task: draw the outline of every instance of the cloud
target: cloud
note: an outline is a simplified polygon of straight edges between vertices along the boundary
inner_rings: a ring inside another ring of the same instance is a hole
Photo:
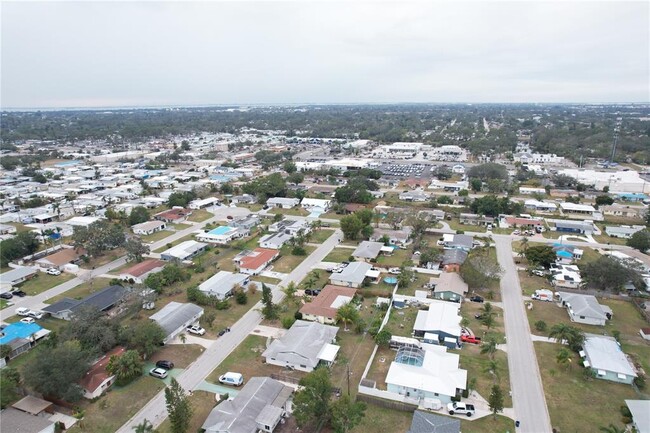
[[[2,5],[1,107],[42,107],[256,103],[419,102],[648,102],[650,98],[650,11],[648,2],[433,2],[179,2],[9,2]]]

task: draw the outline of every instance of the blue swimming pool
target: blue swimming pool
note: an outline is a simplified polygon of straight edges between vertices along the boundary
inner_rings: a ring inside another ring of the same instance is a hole
[[[208,232],[209,234],[216,235],[223,235],[227,233],[232,230],[232,228],[227,226],[221,226],[217,227]]]
[[[384,282],[388,284],[396,284],[397,282],[397,278],[395,277],[384,277]]]

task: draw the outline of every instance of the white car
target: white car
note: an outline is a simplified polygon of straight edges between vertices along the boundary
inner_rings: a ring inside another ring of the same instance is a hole
[[[20,307],[15,310],[16,314],[20,316],[28,316],[28,314],[30,311],[29,309],[24,307]]]
[[[57,276],[61,274],[61,272],[59,269],[55,268],[48,268],[45,272],[50,275],[52,275]]]
[[[168,372],[165,369],[161,368],[155,368],[151,370],[150,370],[149,374],[154,377],[162,379],[164,379],[168,376]]]
[[[43,313],[39,311],[30,310],[26,315],[35,319],[42,319],[43,317]]]
[[[388,271],[389,274],[398,275],[400,274],[400,268],[394,267],[392,269],[391,267]]]
[[[29,317],[25,317],[21,319],[20,322],[26,324],[31,324],[35,323],[35,322],[34,318]]]
[[[204,335],[206,331],[205,330],[205,329],[198,325],[195,325],[187,327],[187,332],[191,333],[189,334],[200,335]]]

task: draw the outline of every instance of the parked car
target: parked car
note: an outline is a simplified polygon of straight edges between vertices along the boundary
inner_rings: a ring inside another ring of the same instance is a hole
[[[166,369],[156,367],[151,370],[150,370],[149,374],[152,376],[157,378],[164,379],[168,376],[168,373]]]
[[[520,230],[517,229],[513,231],[512,234],[515,235],[520,235],[521,231],[520,233]]]
[[[188,327],[187,328],[187,332],[191,333],[189,334],[200,335],[204,335],[206,331],[205,330],[205,329],[198,325],[193,325]]]
[[[61,272],[59,269],[55,268],[48,268],[45,272],[50,275],[52,275],[57,276],[61,274]]]
[[[242,374],[233,372],[228,372],[218,378],[220,383],[235,386],[240,386],[244,383],[244,378]]]
[[[531,271],[532,274],[538,276],[542,277],[545,276],[545,272],[543,270],[535,269]]]
[[[20,322],[26,324],[31,324],[35,323],[35,319],[31,317],[25,317],[21,319]]]
[[[474,405],[468,404],[461,402],[454,402],[448,404],[447,408],[450,415],[459,414],[466,414],[469,418],[475,413],[475,409]]]
[[[400,268],[396,267],[392,267],[394,268],[390,268],[388,271],[389,274],[398,275],[400,274]]]
[[[20,297],[25,297],[26,295],[26,293],[24,291],[20,290],[11,291],[12,295]]]
[[[306,289],[305,292],[306,295],[311,296],[316,296],[322,291],[319,289]]]
[[[174,368],[174,364],[172,361],[166,360],[160,360],[156,362],[156,366],[157,368],[161,368],[166,370],[170,370]]]
[[[0,298],[5,299],[12,299],[13,297],[12,293],[8,292],[5,292],[0,294]]]
[[[15,310],[15,311],[17,315],[22,316],[28,316],[28,313],[31,311],[27,308],[23,307],[20,307]]]
[[[461,335],[461,341],[466,343],[477,344],[481,344],[481,338],[475,336],[469,335]]]
[[[36,319],[42,319],[43,317],[43,313],[39,311],[30,310],[27,314],[28,316],[33,318]]]
[[[484,302],[484,298],[480,296],[476,295],[471,297],[470,296],[470,301],[479,303],[483,303]]]
[[[218,335],[219,337],[224,335],[225,333],[230,332],[230,328],[228,327],[226,328],[225,328],[219,331]]]

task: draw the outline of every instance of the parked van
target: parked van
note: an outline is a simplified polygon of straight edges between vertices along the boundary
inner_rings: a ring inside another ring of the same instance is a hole
[[[235,386],[240,386],[244,383],[244,378],[242,374],[233,372],[228,372],[223,375],[219,377],[219,382],[223,384]]]

